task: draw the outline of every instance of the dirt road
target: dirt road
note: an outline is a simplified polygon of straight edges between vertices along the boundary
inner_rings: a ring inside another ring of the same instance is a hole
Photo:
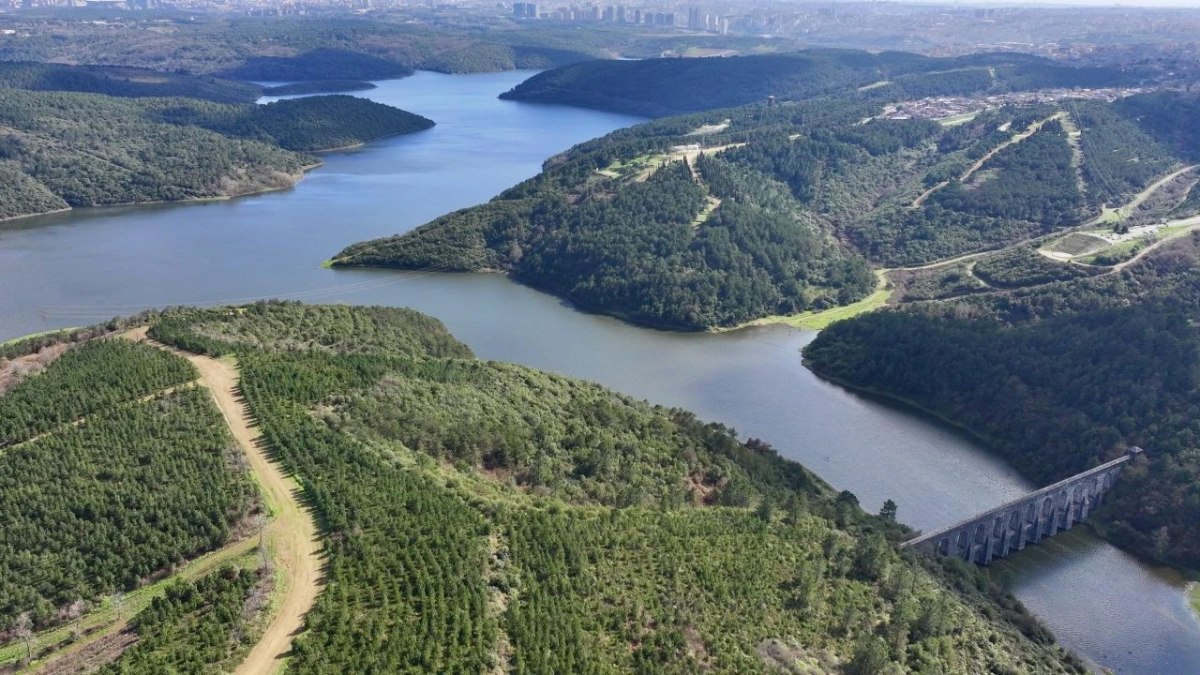
[[[272,519],[266,527],[265,533],[283,588],[274,617],[259,641],[235,672],[240,675],[255,675],[273,673],[281,669],[293,638],[302,628],[304,615],[311,609],[322,585],[320,545],[315,521],[297,499],[298,485],[284,474],[281,468],[268,457],[259,432],[254,426],[247,407],[236,392],[239,375],[235,362],[229,360],[176,352],[188,358],[200,373],[199,383],[210,391],[233,436],[249,458],[251,467],[272,513]],[[145,328],[129,336],[135,339],[145,336]]]

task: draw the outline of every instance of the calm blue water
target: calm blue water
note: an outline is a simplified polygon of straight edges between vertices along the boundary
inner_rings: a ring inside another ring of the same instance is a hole
[[[899,503],[901,519],[919,528],[934,528],[1019,495],[1033,487],[966,436],[924,418],[825,383],[801,367],[799,349],[815,334],[784,328],[760,328],[719,335],[669,333],[631,327],[609,318],[579,313],[554,298],[493,275],[451,275],[322,269],[319,264],[350,243],[408,230],[446,212],[480,202],[538,171],[542,160],[579,142],[639,121],[635,118],[593,111],[501,101],[494,98],[529,75],[521,73],[452,76],[423,73],[362,94],[437,120],[436,128],[331,156],[293,190],[226,202],[81,211],[0,226],[0,340],[48,328],[84,324],[154,306],[235,302],[265,297],[410,306],[440,318],[481,357],[516,362],[589,379],[656,403],[680,406],[772,443],[781,453],[804,463],[839,489],[851,489],[870,510],[889,497]],[[1073,531],[1043,547],[1032,547],[999,567],[1018,595],[1070,648],[1121,673],[1200,674],[1200,626],[1189,610],[1179,579],[1148,567],[1097,539]]]

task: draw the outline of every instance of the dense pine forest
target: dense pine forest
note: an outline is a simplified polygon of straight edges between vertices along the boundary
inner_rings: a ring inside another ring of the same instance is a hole
[[[256,508],[256,492],[208,394],[189,386],[195,372],[184,359],[145,345],[110,337],[70,349],[39,374],[29,376],[0,398],[0,418],[6,426],[0,433],[0,510],[5,525],[0,534],[0,633],[7,641],[19,636],[21,626],[37,629],[77,617],[74,607],[96,607],[106,596],[135,589],[176,564],[225,544],[236,526]]]
[[[236,310],[177,310],[162,315],[150,334],[181,347],[237,356],[242,376],[241,386],[269,444],[301,482],[325,533],[329,578],[288,663],[292,672],[479,672],[498,668],[520,672],[689,672],[699,669],[771,673],[781,666],[867,673],[915,671],[1077,672],[1032,620],[967,566],[902,556],[888,543],[907,530],[890,520],[863,514],[851,493],[836,494],[806,469],[781,459],[762,441],[740,441],[722,426],[702,423],[684,411],[653,407],[589,384],[516,366],[477,361],[435,321],[404,310],[261,303]]]
[[[1200,520],[1200,457],[1196,450],[1200,433],[1200,338],[1194,320],[1200,310],[1198,267],[1200,238],[1194,233],[1167,243],[1124,272],[1090,279],[1057,282],[999,295],[976,295],[952,302],[914,305],[904,310],[870,314],[830,326],[806,349],[805,356],[816,372],[847,384],[897,396],[934,411],[978,433],[1030,477],[1045,484],[1099,464],[1135,444],[1147,449],[1145,462],[1127,471],[1098,517],[1098,527],[1115,541],[1150,556],[1193,569],[1200,564],[1200,542],[1194,524]]]
[[[344,95],[331,95],[282,100],[262,105],[226,106],[191,100],[172,100],[153,106],[147,117],[175,125],[203,127],[230,137],[252,139],[294,151],[317,151],[349,147],[387,136],[416,132],[434,126],[434,122],[424,117],[366,99]]]

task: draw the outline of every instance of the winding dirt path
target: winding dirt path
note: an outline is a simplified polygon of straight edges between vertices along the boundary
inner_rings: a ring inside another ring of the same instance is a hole
[[[274,673],[282,669],[294,636],[301,631],[305,614],[312,608],[322,585],[321,547],[316,523],[298,499],[300,487],[282,471],[281,467],[269,458],[260,432],[255,426],[247,406],[237,393],[239,374],[236,364],[230,359],[219,359],[181,352],[148,340],[148,342],[186,357],[199,371],[199,384],[210,391],[234,438],[245,452],[273,517],[264,530],[276,569],[281,573],[283,590],[274,616],[258,642],[235,672],[239,675],[256,675]],[[144,328],[129,336],[136,339],[145,337]]]

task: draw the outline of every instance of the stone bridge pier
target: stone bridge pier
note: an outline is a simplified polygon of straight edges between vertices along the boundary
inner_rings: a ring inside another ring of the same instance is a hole
[[[902,545],[926,554],[952,556],[982,565],[1051,536],[1085,519],[1092,510],[1102,502],[1103,497],[1113,485],[1124,465],[1143,452],[1140,448],[1132,447],[1123,456],[943,529],[919,536]]]

